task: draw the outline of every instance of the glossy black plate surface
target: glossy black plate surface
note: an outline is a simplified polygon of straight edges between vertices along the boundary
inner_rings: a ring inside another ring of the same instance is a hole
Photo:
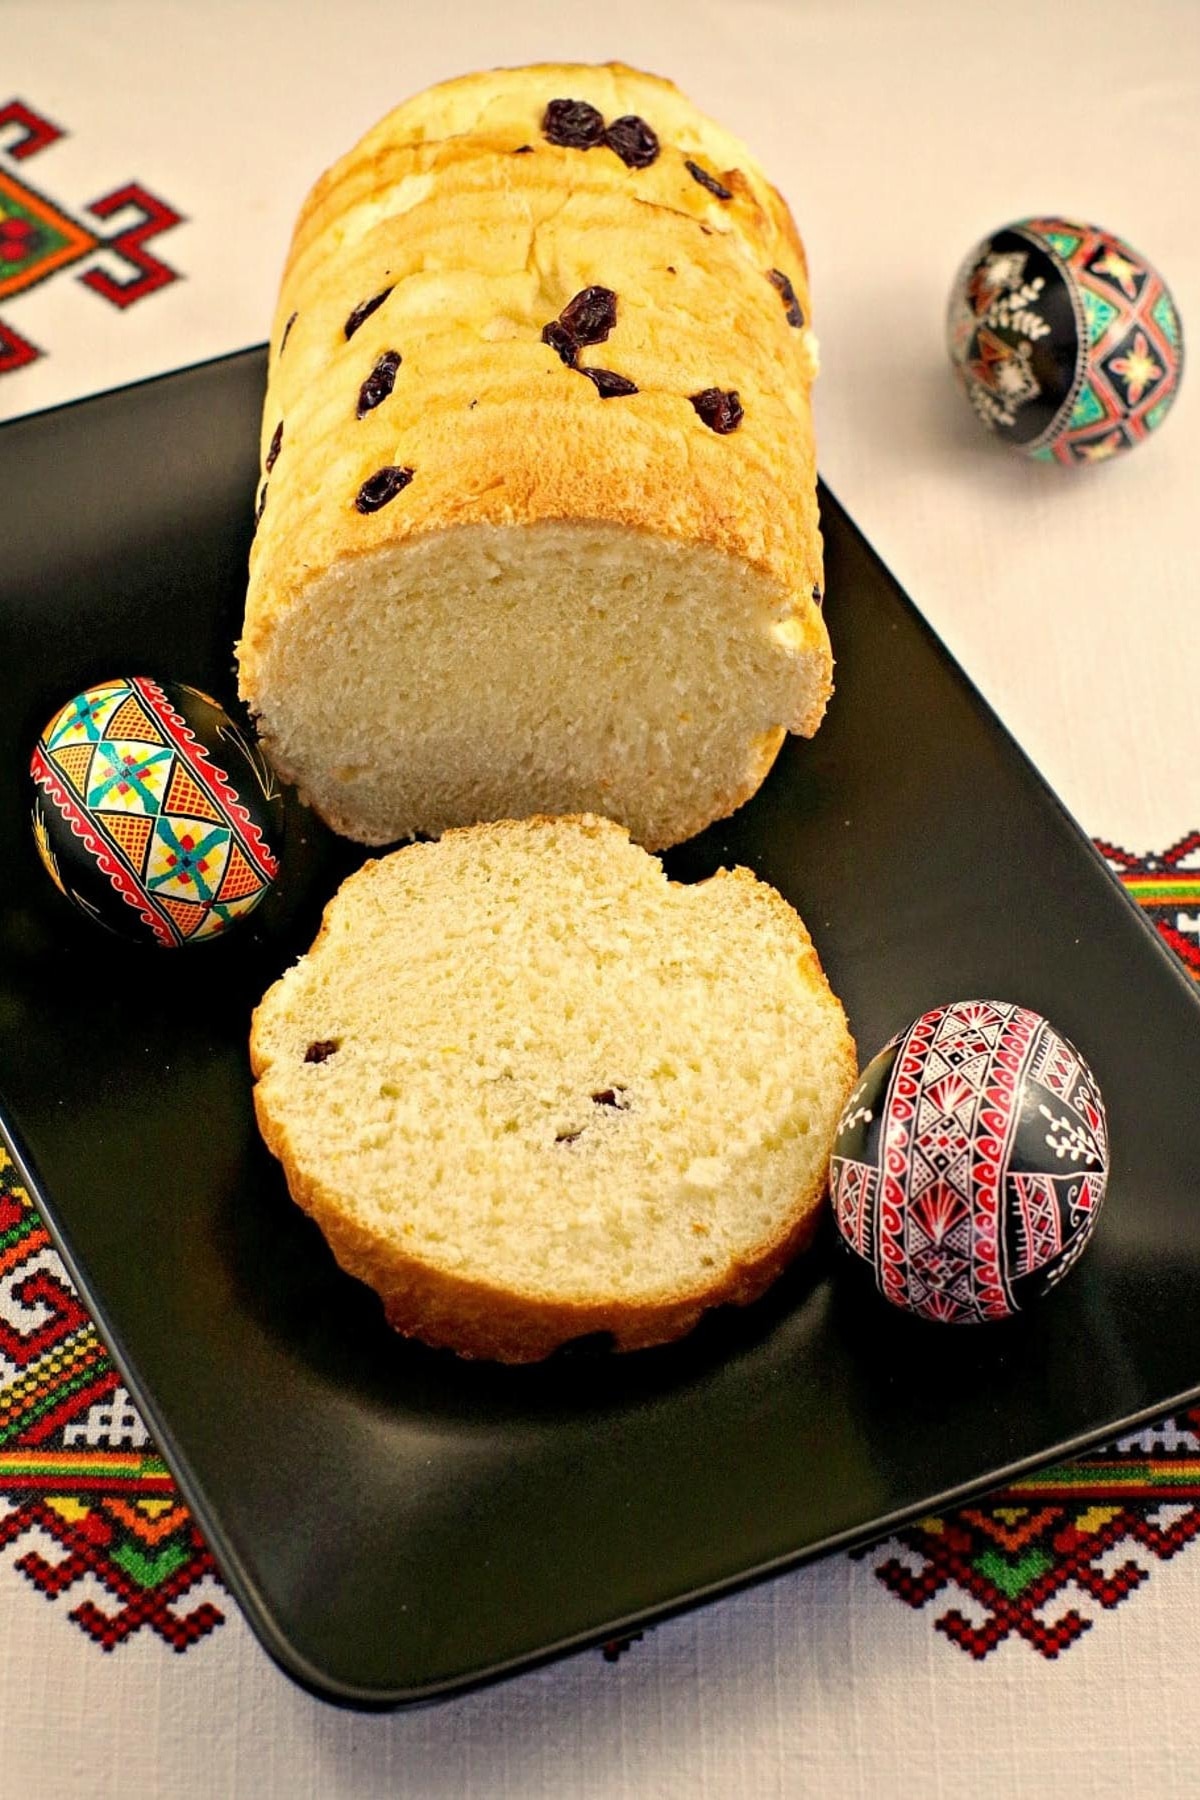
[[[232,701],[265,362],[257,350],[6,427],[0,434],[5,526],[0,572],[0,1096],[13,1139],[56,1237],[252,1625],[285,1669],[327,1697],[369,1705],[431,1696],[625,1627],[885,1526],[1084,1444],[1199,1389],[1200,1010],[1195,994],[1101,863],[830,496],[823,495],[830,624],[838,657],[838,694],[815,741],[790,744],[756,801],[667,860],[686,879],[739,860],[779,887],[808,920],[865,1057],[921,1009],[956,996],[1015,998],[1047,1014],[1090,1058],[1107,1097],[1114,1151],[1109,1197],[1092,1247],[1076,1275],[1015,1324],[957,1331],[907,1320],[877,1300],[828,1237],[753,1310],[713,1316],[683,1345],[621,1359],[580,1351],[527,1371],[465,1365],[394,1338],[370,1293],[340,1273],[255,1137],[245,1043],[251,1004],[313,935],[321,905],[358,856],[292,806],[283,883],[240,939],[173,953],[125,948],[70,912],[35,861],[21,776],[38,729],[55,706],[93,680],[128,671],[184,680]]]

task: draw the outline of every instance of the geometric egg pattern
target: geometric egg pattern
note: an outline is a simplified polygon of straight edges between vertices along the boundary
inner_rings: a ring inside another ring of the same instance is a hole
[[[958,379],[982,421],[1017,449],[1037,459],[1077,466],[1105,461],[1136,446],[1160,426],[1177,396],[1184,365],[1183,329],[1172,297],[1157,269],[1123,240],[1094,225],[1055,217],[1027,218],[990,235],[967,256],[952,289],[947,322],[948,346]]]
[[[39,738],[30,766],[35,785],[34,829],[39,855],[59,888],[89,913],[122,934],[169,947],[215,937],[257,906],[277,877],[282,803],[269,768],[214,700],[183,684],[160,684],[142,676],[102,682],[77,695],[54,715]]]
[[[838,1123],[829,1184],[837,1226],[845,1245],[872,1269],[878,1289],[892,1304],[931,1320],[963,1324],[1006,1318],[1056,1285],[1073,1267],[1090,1239],[1104,1195],[1109,1161],[1107,1120],[1096,1079],[1079,1052],[1038,1013],[1010,1002],[965,1001],[927,1011],[887,1046],[865,1069]]]

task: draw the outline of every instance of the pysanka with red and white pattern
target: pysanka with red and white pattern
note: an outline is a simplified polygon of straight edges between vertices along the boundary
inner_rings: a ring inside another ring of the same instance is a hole
[[[844,1243],[872,1268],[878,1289],[890,1303],[934,1321],[976,1324],[1009,1317],[1061,1281],[1090,1240],[1105,1190],[1109,1161],[1106,1115],[1096,1078],[1080,1053],[1042,1015],[1012,1002],[962,1001],[927,1011],[871,1061],[848,1101],[837,1132],[830,1176],[835,1217]]]

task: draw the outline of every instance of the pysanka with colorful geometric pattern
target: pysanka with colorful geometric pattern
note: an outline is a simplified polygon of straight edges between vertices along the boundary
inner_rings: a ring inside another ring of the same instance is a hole
[[[966,1000],[926,1012],[888,1045],[865,1069],[839,1121],[829,1179],[836,1221],[845,1245],[873,1269],[877,1288],[893,1304],[936,1322],[977,1323],[1009,1317],[1058,1283],[1074,1265],[1090,1239],[1105,1192],[1109,1159],[1105,1109],[1095,1077],[1080,1053],[1040,1015],[1018,1004]]]
[[[1098,227],[1049,216],[1022,220],[995,233],[975,247],[962,265],[952,291],[947,322],[948,347],[957,375],[979,418],[1016,448],[1038,459],[1074,465],[1105,461],[1140,442],[1161,423],[1177,395],[1183,367],[1183,330],[1172,296],[1155,268],[1121,239]]]
[[[32,757],[34,835],[40,857],[55,884],[87,914],[123,936],[168,947],[213,939],[256,908],[277,878],[284,808],[278,786],[266,760],[217,703],[194,688],[138,676],[102,682],[73,697],[48,721]]]

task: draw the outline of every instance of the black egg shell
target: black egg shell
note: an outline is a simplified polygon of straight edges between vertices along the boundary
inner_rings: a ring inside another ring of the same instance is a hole
[[[125,938],[166,947],[209,941],[228,932],[257,906],[278,877],[284,806],[278,785],[259,748],[212,698],[189,686],[134,675],[98,683],[66,702],[46,724],[31,758],[33,832],[39,855],[52,880],[87,916]]]

